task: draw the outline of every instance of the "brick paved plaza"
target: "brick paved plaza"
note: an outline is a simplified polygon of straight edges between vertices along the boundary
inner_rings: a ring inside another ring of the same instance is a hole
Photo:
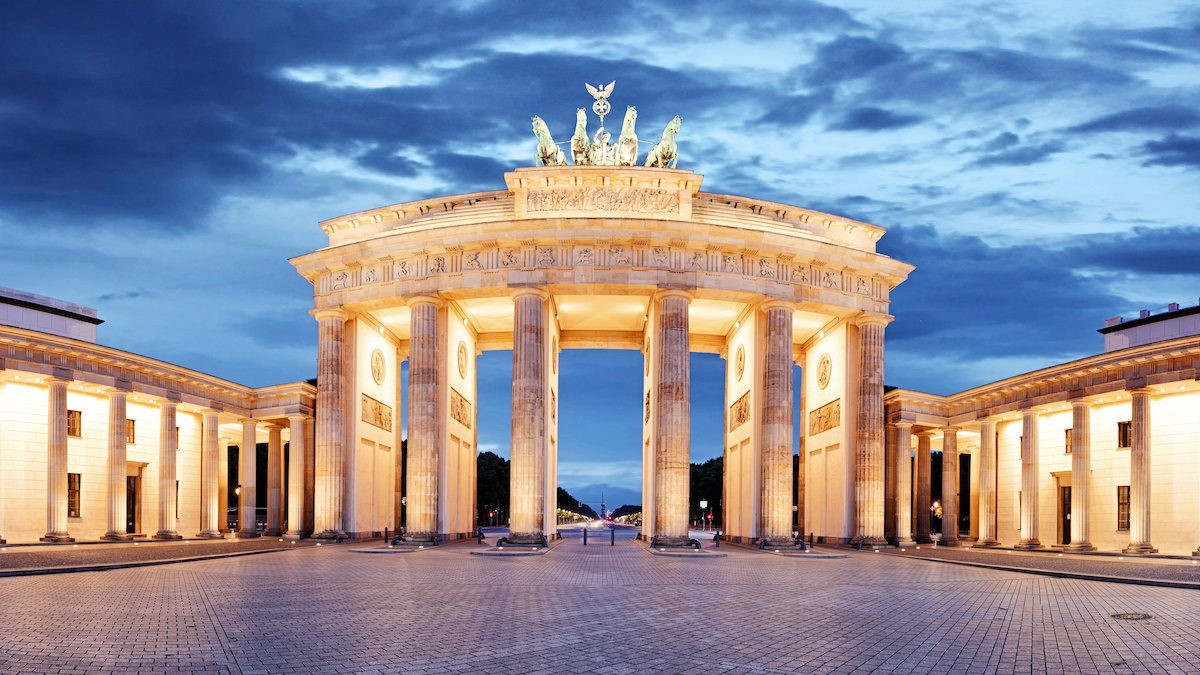
[[[633,543],[585,547],[567,540],[545,555],[524,557],[470,556],[471,544],[400,554],[359,553],[378,545],[313,547],[263,555],[129,569],[0,579],[0,670],[7,672],[502,672],[506,673],[775,672],[1195,672],[1200,661],[1200,596],[1196,591],[1050,578],[851,551],[843,558],[795,559],[729,547],[720,550],[728,556],[693,560],[653,556]],[[1148,620],[1116,620],[1113,613],[1150,613]]]

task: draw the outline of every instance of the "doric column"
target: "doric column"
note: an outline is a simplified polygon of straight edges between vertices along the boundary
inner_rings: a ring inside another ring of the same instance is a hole
[[[917,434],[918,442],[916,458],[916,476],[914,482],[916,491],[915,506],[915,541],[919,544],[932,543],[931,532],[931,442],[932,432],[922,431]]]
[[[287,530],[284,538],[296,540],[302,537],[304,495],[305,449],[304,435],[306,415],[289,415],[288,467],[287,514]]]
[[[229,515],[230,511],[229,496],[229,447],[236,444],[232,439],[218,435],[215,441],[216,445],[217,469],[217,512],[219,516],[217,523],[218,531],[222,533],[233,533],[233,529],[236,525],[237,504],[232,507],[234,514],[234,524],[230,525]]]
[[[883,394],[884,329],[890,318],[884,315],[868,314],[856,320],[859,331],[860,377],[858,393],[858,410],[856,432],[855,501],[856,533],[853,541],[871,545],[886,545],[884,537],[884,417]]]
[[[5,502],[8,496],[7,491],[3,489],[5,468],[0,464],[0,546],[8,542],[3,538],[5,509]],[[0,408],[0,446],[3,446],[3,434],[5,430],[2,421],[4,411]],[[0,404],[4,399],[4,393],[5,386],[4,382],[0,379]]]
[[[1024,409],[1022,414],[1021,459],[1020,539],[1015,548],[1020,549],[1038,548],[1042,546],[1038,537],[1038,501],[1039,497],[1038,448],[1038,413],[1031,409]]]
[[[548,295],[539,289],[527,288],[514,291],[513,366],[510,511],[511,521],[509,541],[520,544],[539,544],[544,541],[545,474],[548,445],[546,418],[546,405],[549,380],[546,360],[547,308]]]
[[[224,538],[220,531],[225,514],[220,512],[219,449],[220,445],[219,435],[218,412],[206,409],[202,414],[201,486],[201,531],[197,536],[209,539],[219,539]]]
[[[318,322],[318,373],[316,415],[316,443],[314,501],[314,538],[336,539],[346,536],[343,523],[344,497],[344,423],[346,403],[343,388],[343,355],[345,348],[345,323],[350,315],[339,309],[324,309],[312,312]]]
[[[899,422],[895,425],[895,457],[896,479],[895,511],[897,546],[904,547],[914,545],[912,522],[912,499],[913,493],[912,486],[911,436],[912,422]]]
[[[998,502],[996,489],[997,467],[996,426],[995,420],[983,419],[980,423],[980,466],[979,483],[980,525],[978,546],[995,546],[999,544],[997,537],[997,508]]]
[[[68,379],[53,377],[47,380],[48,391],[47,470],[47,531],[40,541],[53,542],[69,542],[74,540],[67,531],[68,498],[67,489],[67,405],[66,398]]]
[[[1071,518],[1071,536],[1067,550],[1078,551],[1096,550],[1090,541],[1090,502],[1091,472],[1090,405],[1086,400],[1077,399],[1072,401],[1072,421],[1071,444],[1072,459]]]
[[[690,412],[689,325],[690,294],[677,290],[666,290],[656,295],[657,311],[655,315],[659,348],[656,352],[657,388],[653,413],[655,417],[655,528],[652,543],[662,546],[684,546],[690,542],[688,522],[689,500]]]
[[[1147,388],[1130,389],[1132,408],[1130,462],[1130,544],[1123,550],[1127,553],[1153,553],[1158,551],[1151,544],[1150,528],[1151,524],[1151,512],[1150,499],[1151,477],[1150,454],[1151,448],[1150,411],[1150,396],[1152,391]]]
[[[770,302],[763,306],[765,325],[765,347],[762,412],[762,430],[760,439],[762,483],[761,504],[762,523],[759,537],[769,545],[793,545],[795,541],[792,524],[793,468],[794,425],[793,420],[793,306],[785,302]]]
[[[159,464],[158,532],[154,535],[154,539],[182,539],[177,530],[177,455],[178,447],[177,420],[177,403],[169,400],[163,402],[160,407]]]
[[[943,431],[942,476],[942,492],[941,499],[943,515],[942,520],[942,537],[938,544],[948,546],[956,546],[959,542],[958,514],[959,510],[959,502],[958,489],[959,485],[958,452],[958,427],[944,427]]]
[[[126,447],[127,391],[121,387],[108,391],[108,418],[106,504],[107,529],[102,538],[108,540],[127,540],[133,537],[126,532],[127,503],[126,464]]]
[[[255,420],[247,418],[241,420],[243,432],[239,455],[239,529],[237,534],[239,538],[253,538],[261,536],[257,529],[256,516],[257,507],[256,498],[257,487],[256,483],[257,473],[257,424]]]
[[[443,301],[427,296],[417,296],[408,301],[411,311],[409,385],[408,444],[408,473],[406,479],[406,538],[413,541],[433,541],[438,535],[438,465],[442,447],[442,414],[440,390],[442,361],[440,357],[439,310]]]
[[[278,425],[272,425],[268,431],[267,504],[267,520],[265,536],[280,536],[282,532],[281,524],[282,518],[282,468],[283,464],[282,449],[282,427]]]

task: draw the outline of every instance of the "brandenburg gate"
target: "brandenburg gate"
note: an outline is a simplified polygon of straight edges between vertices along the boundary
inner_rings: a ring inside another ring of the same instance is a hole
[[[535,117],[539,165],[505,173],[506,189],[441,197],[376,208],[321,222],[330,245],[291,261],[314,288],[314,316],[319,324],[314,537],[370,537],[398,524],[401,480],[406,488],[406,539],[421,542],[468,537],[474,532],[478,399],[476,357],[485,350],[513,350],[510,542],[537,545],[555,530],[559,415],[558,359],[564,348],[638,349],[643,353],[643,534],[659,547],[689,544],[689,352],[719,353],[725,360],[724,531],[734,541],[793,544],[793,461],[797,423],[800,428],[802,530],[833,541],[884,543],[883,340],[891,291],[913,268],[875,251],[882,227],[798,207],[756,199],[700,191],[702,176],[672,167],[677,117],[651,155],[660,158],[669,139],[670,161],[622,162],[625,129],[616,145],[595,150],[607,138],[572,140],[574,165],[555,152],[544,123]],[[400,406],[408,406],[407,466],[400,464]],[[803,377],[799,420],[794,418],[793,370],[799,363]],[[400,364],[409,360],[408,391],[401,391]]]

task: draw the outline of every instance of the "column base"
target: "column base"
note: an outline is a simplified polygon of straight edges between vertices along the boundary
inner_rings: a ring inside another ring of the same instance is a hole
[[[347,536],[345,532],[338,530],[328,529],[311,535],[313,539],[318,539],[340,541],[347,538]]]
[[[700,544],[696,540],[686,536],[676,536],[656,535],[651,538],[650,543],[650,548],[687,548],[700,549]]]
[[[258,538],[262,536],[262,534],[256,530],[239,530],[236,534],[236,539],[249,539]]]
[[[987,540],[982,540],[975,543],[973,547],[998,547],[1002,543],[995,539],[985,539]]]
[[[883,537],[865,537],[855,537],[850,541],[854,545],[869,546],[873,547],[880,546],[880,547],[889,545]]]
[[[48,533],[39,539],[39,541],[50,543],[70,543],[76,540],[67,533],[64,532],[60,533]]]
[[[299,531],[290,531],[283,534],[283,539],[291,541],[298,541],[302,539],[302,533]]]
[[[176,532],[163,530],[153,535],[153,538],[159,540],[181,540],[183,537]]]
[[[1070,552],[1085,552],[1097,550],[1096,547],[1088,542],[1078,544],[1074,543],[1067,545],[1064,550]]]
[[[1148,554],[1157,553],[1158,549],[1154,548],[1148,543],[1143,543],[1139,544],[1131,544],[1122,550],[1123,552],[1129,554]]]
[[[273,537],[277,537],[282,535],[283,533],[282,529],[268,529],[262,533],[262,536]]]
[[[1038,539],[1034,538],[1029,539],[1024,539],[1018,542],[1013,548],[1019,550],[1029,550],[1043,548],[1043,546]]]
[[[914,541],[918,544],[932,544],[934,539],[927,534],[917,534]]]
[[[896,546],[902,548],[914,547],[917,545],[915,541],[911,539],[902,539],[898,540]]]
[[[955,547],[961,545],[961,540],[955,537],[950,537],[950,538],[943,536],[938,542],[938,547]]]
[[[210,532],[202,532],[196,535],[198,538],[210,540],[225,539],[225,536],[219,532],[208,531]]]
[[[548,547],[548,543],[544,533],[536,532],[532,533],[513,533],[505,537],[500,538],[497,542],[497,546],[511,545],[514,546],[533,546]]]
[[[131,534],[120,532],[108,532],[100,538],[107,541],[129,541],[135,538]]]

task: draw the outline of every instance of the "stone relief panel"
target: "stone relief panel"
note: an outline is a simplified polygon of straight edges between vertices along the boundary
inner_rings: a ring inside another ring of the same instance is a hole
[[[612,264],[617,265],[629,265],[631,262],[631,253],[629,247],[619,246],[612,246],[609,251]]]
[[[749,398],[750,392],[746,392],[740,397],[730,406],[729,415],[729,431],[735,430],[750,419]]]
[[[809,435],[814,435],[839,427],[841,422],[840,415],[840,397],[814,410],[810,411],[809,422]]]
[[[695,251],[690,254],[688,264],[689,269],[704,269],[706,261],[705,255],[703,252]]]
[[[795,266],[792,272],[792,279],[794,283],[807,285],[811,285],[812,273],[810,267],[806,264],[801,264]]]
[[[650,416],[651,393],[647,391],[645,396],[644,411],[644,422],[648,423]]]
[[[502,267],[509,268],[518,266],[519,262],[519,256],[517,251],[513,249],[506,249],[500,253],[500,263]]]
[[[535,264],[538,266],[553,266],[555,263],[555,256],[552,248],[548,247],[537,247],[536,251]]]
[[[391,432],[393,427],[393,411],[391,407],[365,394],[361,394],[362,421],[385,431]]]
[[[674,214],[680,211],[680,196],[678,192],[656,189],[587,187],[583,188],[551,189],[531,189],[526,194],[526,212],[600,211],[624,213],[645,213]]]
[[[722,254],[722,271],[729,273],[736,273],[740,274],[742,272],[741,265],[741,261],[739,256],[731,254]]]
[[[472,412],[473,408],[472,404],[455,389],[451,388],[450,412],[453,419],[468,428],[472,428]]]
[[[595,264],[595,250],[590,246],[584,246],[576,249],[576,255],[575,257],[577,265],[591,265]]]
[[[652,257],[654,265],[659,266],[669,266],[670,249],[665,247],[659,247],[657,246],[652,248]]]
[[[777,273],[775,261],[764,258],[760,258],[758,262],[758,275],[764,278],[776,279]]]
[[[483,268],[483,263],[480,258],[482,254],[479,252],[469,252],[464,257],[464,267],[469,270],[477,270]]]

